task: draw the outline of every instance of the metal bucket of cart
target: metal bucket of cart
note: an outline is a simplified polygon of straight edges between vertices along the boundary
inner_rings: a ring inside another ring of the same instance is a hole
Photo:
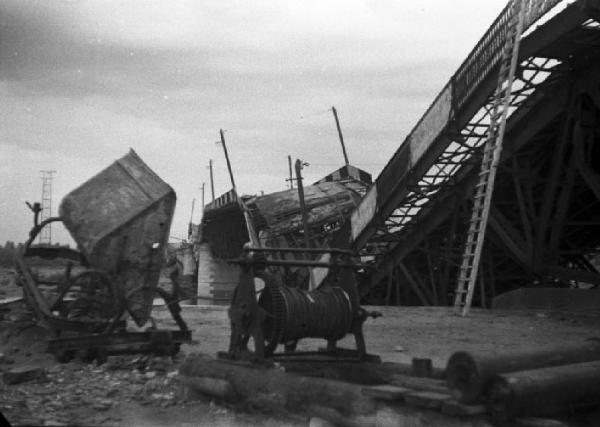
[[[92,268],[104,271],[116,279],[115,288],[121,299],[126,300],[128,313],[140,327],[149,319],[158,282],[176,200],[175,191],[157,175],[132,151],[67,195],[62,201],[59,211],[63,222]]]

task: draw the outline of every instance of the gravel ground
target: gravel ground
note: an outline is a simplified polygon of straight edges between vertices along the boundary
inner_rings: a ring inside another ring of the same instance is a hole
[[[456,351],[501,351],[505,349],[527,349],[544,347],[565,346],[571,343],[578,343],[585,339],[599,336],[600,317],[579,315],[571,313],[560,313],[517,311],[497,311],[473,309],[467,318],[454,315],[452,309],[447,307],[364,307],[370,310],[380,311],[383,316],[376,319],[368,319],[364,326],[367,348],[370,353],[379,355],[385,361],[400,363],[410,363],[413,357],[426,357],[432,359],[434,366],[444,368],[449,357]],[[199,307],[189,306],[184,308],[184,316],[194,333],[195,344],[186,347],[187,351],[201,352],[213,355],[227,348],[229,330],[226,307]],[[324,344],[323,340],[306,339],[300,342],[299,349],[313,350]],[[175,325],[168,320],[168,312],[158,309],[154,316],[168,324]],[[341,341],[340,346],[351,348],[354,344],[352,336]]]

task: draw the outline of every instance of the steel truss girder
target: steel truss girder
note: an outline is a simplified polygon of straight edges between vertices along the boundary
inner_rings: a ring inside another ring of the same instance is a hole
[[[456,123],[466,123],[462,120],[466,114],[473,115],[461,129],[449,125],[443,137],[433,142],[429,150],[421,159],[421,165],[411,165],[411,172],[401,176],[397,182],[391,182],[389,188],[382,192],[382,196],[377,205],[378,214],[360,233],[352,242],[352,246],[355,250],[364,247],[375,230],[386,227],[386,214],[390,220],[387,224],[393,231],[394,235],[400,242],[377,246],[381,254],[374,260],[380,271],[395,254],[404,252],[399,246],[414,246],[421,236],[431,229],[433,223],[426,214],[435,212],[434,216],[438,216],[436,209],[442,209],[450,204],[447,200],[460,200],[462,186],[458,185],[463,178],[457,179],[457,185],[454,191],[445,191],[441,193],[428,193],[426,188],[431,182],[419,182],[418,174],[428,174],[427,170],[423,170],[425,164],[441,166],[444,172],[453,171],[444,175],[467,176],[476,158],[477,141],[483,136],[476,131],[486,126],[485,117],[490,111],[484,107],[478,118],[473,112],[455,111],[450,114],[458,114]],[[553,110],[555,107],[538,107],[537,101],[546,87],[554,87],[554,83],[564,80],[566,68],[554,68],[552,75],[547,76],[543,85],[534,77],[534,73],[543,74],[551,68],[547,58],[536,61],[522,61],[521,76],[522,86],[516,93],[514,117],[526,115],[533,107],[544,110]],[[537,30],[531,40],[525,40],[522,51],[526,56],[539,51],[560,38],[555,34],[563,35],[580,25],[583,8],[579,5],[569,9],[564,15],[569,17],[565,20],[555,20]],[[465,158],[458,157],[456,152],[447,151],[440,146],[454,143],[456,148],[460,147],[464,150]],[[554,103],[563,96],[547,91],[546,102]],[[407,183],[422,189],[421,196],[407,189]],[[483,102],[481,91],[472,95],[472,104],[477,104],[477,98]],[[505,150],[507,159],[517,151],[516,145]],[[402,204],[410,201],[418,205]],[[542,122],[548,125],[548,121],[543,117]],[[461,167],[451,171],[458,163]],[[398,214],[400,207],[405,214]],[[542,137],[540,133],[536,138]]]
[[[418,181],[405,187],[409,192],[396,208],[392,212],[390,216],[383,221],[384,226],[401,229],[393,232],[395,236],[401,235],[402,229],[411,228],[416,214],[408,215],[397,215],[398,211],[420,210],[426,204],[431,202],[433,196],[442,189],[452,188],[455,184],[455,176],[459,169],[466,166],[470,167],[478,163],[477,158],[480,154],[480,148],[488,134],[474,132],[474,129],[483,129],[488,127],[486,121],[490,120],[492,100],[489,98],[479,111],[475,113],[472,120],[468,122],[457,132],[447,133],[449,140],[447,148],[441,152],[431,166],[428,171],[424,173]],[[548,74],[544,79],[536,82],[535,80],[541,71],[538,71],[525,79],[521,73],[520,79],[530,90],[529,97],[542,88],[547,78],[556,66],[555,62],[551,67],[544,68],[543,64],[537,67]],[[535,63],[536,58],[528,58],[523,64]],[[545,65],[551,61],[544,58],[540,61]],[[394,237],[393,242],[399,241],[402,237]],[[523,96],[521,91],[512,97]],[[372,240],[381,241],[378,237],[372,236]],[[395,220],[400,217],[400,221]],[[439,181],[434,183],[430,181]],[[424,201],[425,203],[417,204]]]
[[[404,227],[403,232],[397,232],[393,244],[389,244],[387,250],[372,262],[377,266],[375,272],[371,277],[368,286],[373,286],[385,277],[387,271],[400,260],[410,253],[415,246],[444,221],[452,211],[441,206],[457,206],[459,202],[465,199],[469,193],[466,189],[471,188],[476,180],[476,175],[471,173],[474,165],[464,165],[455,176],[456,184],[451,191],[446,191],[433,201],[425,205],[425,210],[420,210],[411,222],[418,223],[418,227]],[[509,157],[516,152],[545,128],[562,110],[564,102],[539,102],[539,108],[526,111],[524,110],[513,115],[507,126],[507,135],[505,157]],[[560,90],[554,92],[556,97],[564,99],[566,94]],[[523,119],[527,122],[528,126],[521,126]],[[543,97],[540,92],[538,103]]]

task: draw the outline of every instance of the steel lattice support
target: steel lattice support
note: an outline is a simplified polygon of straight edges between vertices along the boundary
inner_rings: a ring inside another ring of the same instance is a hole
[[[448,124],[425,152],[409,136],[377,180],[376,185],[359,208],[351,232],[351,244],[375,269],[362,288],[363,295],[371,287],[385,283],[385,288],[396,289],[385,280],[401,262],[413,269],[411,289],[421,281],[423,286],[432,290],[432,283],[437,281],[437,300],[447,301],[448,293],[441,288],[448,285],[447,277],[457,271],[456,254],[461,254],[460,235],[464,236],[467,217],[463,214],[452,228],[449,220],[459,208],[465,210],[463,203],[477,181],[473,174],[480,161],[493,109],[493,96],[482,97],[481,91],[465,95],[472,101],[453,104]],[[583,7],[575,5],[525,39],[507,109],[509,143],[502,158],[499,179],[504,194],[507,181],[511,186],[510,198],[498,200],[497,205],[513,206],[508,223],[513,224],[519,218],[517,234],[523,233],[525,243],[531,240],[541,202],[537,198],[548,167],[539,160],[546,155],[541,152],[562,130],[557,118],[570,108],[567,101],[570,81],[597,81],[593,70],[582,76],[573,69],[584,69],[597,63],[593,53],[600,48],[600,34],[596,25],[582,14]],[[516,283],[543,281],[547,274],[565,273],[552,268],[548,272],[517,264],[506,256],[506,248],[495,232],[500,229],[495,215],[495,230],[483,256],[484,299],[479,298],[477,303],[485,303],[485,299],[494,294],[493,284],[503,287],[506,279],[519,278]],[[561,198],[565,200],[587,192],[581,189],[581,179],[571,171],[572,189],[562,193]],[[448,92],[445,88],[413,132],[427,124],[428,117]],[[598,98],[597,88],[577,88],[577,93],[585,92],[591,101]],[[568,221],[569,212],[554,216],[551,222]],[[406,164],[407,172],[402,175],[390,166]],[[563,244],[556,230],[551,240],[554,246]],[[430,254],[417,254],[428,241]],[[419,150],[420,161],[415,162],[414,148]],[[373,218],[368,222],[362,221],[360,213]],[[558,255],[557,264],[568,262]],[[438,258],[436,245],[443,247]],[[587,262],[580,258],[577,265],[583,265]],[[570,229],[566,225],[562,227],[568,235]],[[541,47],[536,47],[538,33]],[[492,91],[491,80],[486,86]],[[567,23],[560,22],[564,15]],[[406,279],[401,271],[399,277]]]

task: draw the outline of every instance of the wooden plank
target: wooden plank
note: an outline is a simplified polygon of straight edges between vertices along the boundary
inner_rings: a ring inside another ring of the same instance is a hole
[[[396,386],[392,385],[378,385],[380,386],[365,387],[362,389],[362,393],[367,396],[373,397],[377,399],[389,401],[395,401],[404,400],[404,395],[415,392],[414,390],[409,388]]]
[[[516,418],[514,421],[516,427],[568,427],[568,424],[559,420],[554,419],[550,418],[528,417],[521,418]]]
[[[443,393],[439,393],[427,391],[420,391],[418,392],[409,393],[405,395],[405,401],[410,404],[416,406],[432,409],[437,409],[441,407],[443,403],[452,398],[448,395]]]
[[[17,296],[15,297],[9,297],[1,299],[0,300],[0,305],[10,304],[16,302],[18,302],[23,300],[25,299],[21,296]]]
[[[453,416],[471,416],[483,414],[487,413],[487,408],[483,405],[470,405],[462,404],[452,398],[451,400],[444,401],[441,407],[441,411],[445,414]]]
[[[413,376],[396,374],[392,376],[391,383],[398,386],[403,387],[410,388],[417,391],[426,391],[450,395],[451,393],[444,380],[422,377],[415,377]]]

